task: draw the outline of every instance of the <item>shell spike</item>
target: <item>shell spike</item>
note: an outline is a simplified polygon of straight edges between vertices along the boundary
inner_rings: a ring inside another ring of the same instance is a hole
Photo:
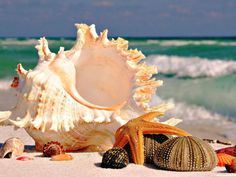
[[[64,47],[60,47],[60,48],[56,57],[57,58],[61,57],[62,58],[66,58],[64,50]]]
[[[9,121],[11,124],[16,126],[17,127],[21,128],[25,127],[28,122],[28,119],[27,118],[23,118],[23,119],[18,120],[14,121],[16,120],[10,120],[9,118]],[[19,119],[18,117],[17,119]]]
[[[107,39],[108,31],[106,28],[104,31],[100,33],[100,37],[99,38],[103,44],[105,44],[109,42],[108,37]]]
[[[8,120],[11,114],[11,111],[0,111],[0,124],[4,124],[6,120]]]
[[[45,37],[43,37],[39,39],[39,45],[37,45],[34,47],[38,50],[38,54],[40,58],[40,60],[47,60],[45,61],[53,59],[55,54],[51,52],[48,46],[48,42]]]
[[[97,35],[96,29],[94,24],[93,24],[91,25],[90,26],[90,32],[94,39],[98,38],[98,33]]]
[[[58,50],[58,54],[60,54],[64,52],[64,47],[60,47],[59,52]]]
[[[95,29],[95,25],[87,26],[89,25],[83,24],[75,24],[75,25],[77,28],[78,29],[77,34],[77,42],[82,42],[81,44],[82,46],[82,43],[86,41],[91,41],[92,39],[92,41],[96,40],[97,36],[96,30]],[[76,45],[78,45],[77,43]]]
[[[19,76],[23,77],[24,78],[25,78],[28,72],[29,71],[25,70],[21,64],[18,64],[17,66],[17,70],[16,70]]]

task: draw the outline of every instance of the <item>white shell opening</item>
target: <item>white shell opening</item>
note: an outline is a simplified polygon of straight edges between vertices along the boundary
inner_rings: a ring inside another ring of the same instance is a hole
[[[79,94],[86,100],[96,105],[109,107],[127,102],[131,96],[131,92],[133,87],[132,83],[134,83],[131,70],[129,70],[125,59],[123,59],[121,55],[119,55],[110,49],[104,48],[95,48],[91,51],[91,45],[89,49],[83,49],[76,65],[76,87]]]

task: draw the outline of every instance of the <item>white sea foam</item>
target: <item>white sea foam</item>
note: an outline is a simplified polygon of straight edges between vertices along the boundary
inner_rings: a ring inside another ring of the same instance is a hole
[[[38,40],[34,39],[22,40],[18,40],[13,38],[9,38],[9,39],[0,40],[0,45],[36,45],[38,42]]]
[[[235,73],[236,71],[236,61],[232,61],[214,60],[210,60],[197,57],[182,57],[176,56],[156,55],[150,55],[152,56],[148,56],[148,58],[147,62],[153,65],[157,65],[159,73],[168,74],[173,74],[179,77],[193,77],[191,78],[200,77],[214,77]]]
[[[236,132],[235,125],[236,127],[236,122],[231,120],[236,120],[235,117],[231,117],[231,118],[209,110],[202,106],[190,105],[183,102],[177,102],[172,99],[167,100],[163,100],[156,95],[152,100],[151,104],[153,105],[157,105],[164,102],[172,103],[175,105],[174,108],[166,112],[166,115],[161,121],[165,120],[167,118],[173,117],[184,120],[183,121],[184,127],[188,126],[192,128],[193,130],[198,131],[207,131],[205,132],[198,132],[198,134],[204,134],[204,138],[205,137],[210,133],[214,133],[213,137],[216,137],[218,135],[234,142],[236,142],[236,138],[235,136]]]
[[[6,39],[0,39],[0,45],[6,46],[10,45],[14,45],[18,46],[22,45],[25,46],[29,46],[33,45],[33,46],[38,44],[38,41],[39,37],[38,39],[34,39],[20,40],[13,38],[8,38]],[[73,44],[74,41],[61,38],[60,40],[47,39],[49,44],[54,44],[52,43],[58,44],[56,43],[62,42],[64,44]]]
[[[210,45],[227,46],[236,46],[236,42],[227,42],[211,40],[202,40],[198,41],[190,40],[147,40],[147,43],[150,44],[157,44],[161,46],[177,46],[194,45]]]
[[[223,120],[230,119],[227,117],[222,115],[206,109],[207,108],[201,107],[203,106],[190,105],[183,102],[177,102],[173,99],[164,100],[159,97],[160,96],[155,95],[152,100],[150,104],[153,105],[157,105],[161,103],[170,103],[176,106],[167,112],[167,117],[176,117],[181,119],[185,121],[190,121],[197,120],[201,121],[202,120]]]

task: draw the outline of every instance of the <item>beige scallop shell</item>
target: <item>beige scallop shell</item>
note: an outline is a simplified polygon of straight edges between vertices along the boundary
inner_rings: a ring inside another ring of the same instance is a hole
[[[149,103],[158,86],[162,86],[162,81],[153,79],[152,75],[157,73],[156,66],[148,66],[143,62],[139,62],[145,57],[138,49],[132,50],[128,50],[128,41],[121,38],[109,40],[107,37],[107,29],[97,35],[94,25],[89,26],[85,24],[76,24],[77,30],[77,39],[74,45],[70,50],[66,51],[61,47],[57,55],[49,50],[47,41],[44,37],[39,40],[39,45],[36,46],[39,56],[39,61],[37,66],[32,70],[27,71],[20,64],[16,67],[20,78],[19,85],[17,89],[17,103],[14,108],[8,111],[0,112],[0,120],[2,124],[25,128],[31,137],[35,140],[37,150],[42,150],[44,144],[51,141],[58,141],[63,145],[66,151],[74,151],[80,149],[94,151],[109,149],[114,141],[114,134],[117,128],[124,124],[130,119],[149,111],[158,111],[165,112],[170,106],[165,104],[150,108]]]

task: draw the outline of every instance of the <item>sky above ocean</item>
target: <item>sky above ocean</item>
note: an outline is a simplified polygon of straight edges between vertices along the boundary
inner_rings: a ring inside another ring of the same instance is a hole
[[[107,27],[110,32],[110,36],[197,36],[236,36],[236,25],[235,21],[236,17],[236,0],[147,0],[143,1],[139,0],[77,0],[27,0],[0,0],[0,36],[3,37],[25,36],[23,37],[42,36],[74,36],[75,32],[74,23],[79,23],[96,24],[97,32]]]

